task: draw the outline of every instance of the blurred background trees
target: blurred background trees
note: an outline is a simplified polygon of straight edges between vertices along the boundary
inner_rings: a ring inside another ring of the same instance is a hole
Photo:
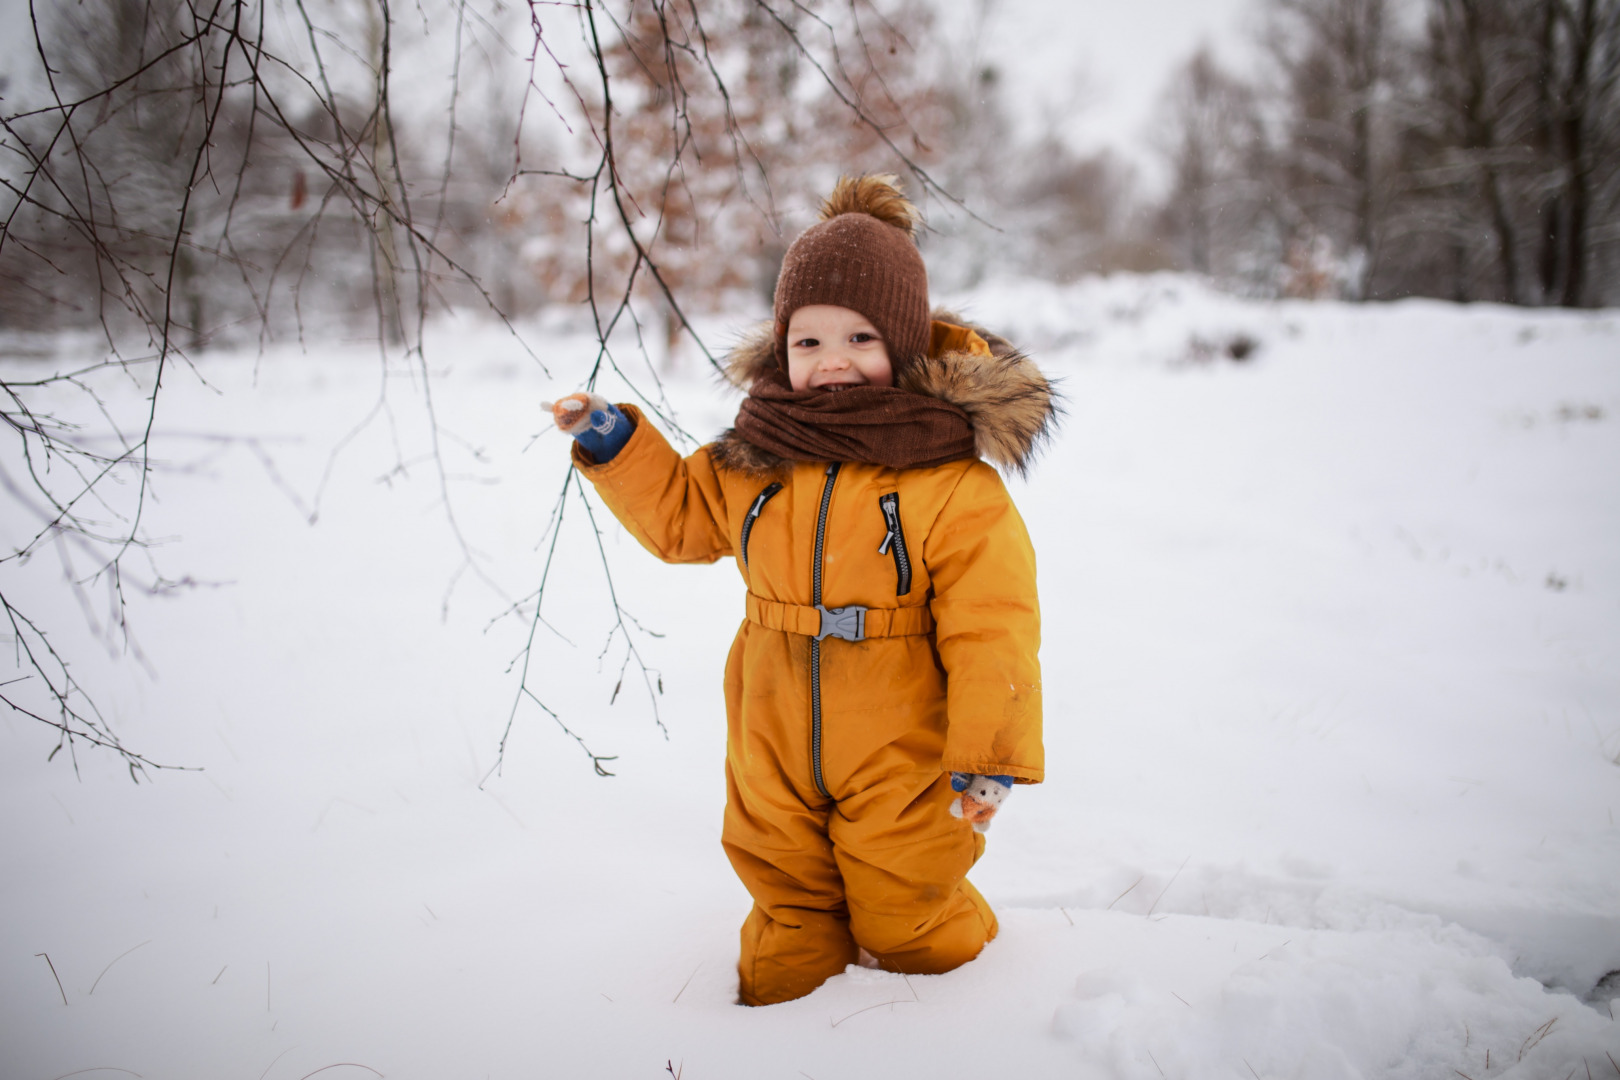
[[[1432,0],[1407,6],[1380,0],[1268,0],[1259,69],[1249,78],[1225,70],[1203,52],[1180,69],[1162,107],[1165,154],[1174,180],[1159,226],[1175,246],[1178,263],[1255,293],[1387,298],[1410,295],[1580,307],[1620,303],[1620,4],[1609,0]]]
[[[0,246],[1,328],[103,327],[108,341],[128,345],[129,334],[185,348],[297,333],[309,318],[327,326],[369,311],[389,343],[406,342],[409,322],[432,306],[489,305],[505,318],[621,294],[627,278],[654,308],[674,294],[709,309],[742,293],[768,295],[781,251],[812,198],[844,170],[902,170],[920,197],[944,195],[925,171],[943,152],[950,94],[935,82],[933,13],[919,0],[846,0],[818,5],[745,0],[510,5],[499,0],[440,0],[397,11],[385,0],[84,0],[36,8],[41,77],[28,86],[13,79],[5,99]]]
[[[1060,278],[1116,269],[1189,269],[1250,293],[1379,298],[1414,295],[1584,307],[1619,299],[1620,2],[1592,0],[1267,0],[1244,72],[1202,48],[1175,73],[1149,138],[1165,166],[1158,186],[1114,151],[1077,152],[1056,132],[1017,122],[1030,103],[1005,100],[997,57],[964,59],[925,0],[636,2],[513,6],[498,0],[436,0],[402,15],[383,0],[84,0],[35,9],[50,81],[12,82],[6,100],[0,324],[18,329],[107,324],[110,337],[166,319],[172,345],[294,334],[306,318],[344,321],[364,309],[394,343],[428,307],[491,303],[506,317],[581,302],[629,275],[666,348],[680,333],[679,303],[710,310],[768,294],[783,246],[840,170],[900,170],[931,213],[930,254],[941,282],[957,286],[1005,271]],[[614,170],[599,169],[609,139]]]

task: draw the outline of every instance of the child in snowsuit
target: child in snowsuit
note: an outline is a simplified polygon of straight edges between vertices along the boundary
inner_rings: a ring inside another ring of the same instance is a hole
[[[943,973],[975,957],[997,930],[995,915],[965,875],[984,849],[983,831],[1012,784],[1043,780],[1035,557],[1023,524],[995,468],[1023,470],[1053,419],[1051,388],[1036,366],[1001,338],[928,307],[926,273],[913,236],[917,214],[890,176],[840,180],[817,223],[789,247],[776,288],[774,324],[736,349],[727,374],[748,393],[733,428],[683,460],[636,408],[578,393],[552,407],[559,426],[575,436],[574,461],[622,523],[650,551],[667,562],[710,562],[732,554],[747,586],[746,617],[732,646],[725,673],[728,796],[722,844],[755,903],[741,930],[740,1001],[755,1006],[800,998],[867,952],[886,969],[908,973]]]

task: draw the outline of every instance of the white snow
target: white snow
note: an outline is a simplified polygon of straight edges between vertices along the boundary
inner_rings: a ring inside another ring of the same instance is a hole
[[[658,728],[634,663],[611,707],[625,640],[611,626],[584,507],[570,502],[545,613],[572,645],[542,627],[531,685],[618,775],[600,779],[578,746],[533,704],[520,708],[503,770],[481,790],[513,699],[526,620],[497,615],[537,585],[566,455],[537,402],[576,389],[591,342],[557,324],[529,327],[551,380],[504,335],[468,318],[435,326],[427,353],[455,519],[476,560],[464,573],[429,454],[419,372],[390,360],[386,409],[327,462],[384,386],[375,350],[333,342],[202,361],[209,387],[175,370],[158,418],[160,471],[148,517],[162,570],[201,583],[179,596],[130,599],[143,662],[104,663],[47,552],[15,596],[43,611],[126,742],[160,761],[204,767],[134,788],[104,753],[45,765],[49,734],[32,720],[0,713],[0,1076],[301,1077],[565,1077],[830,1078],[934,1076],[1299,1078],[1620,1076],[1620,1026],[1596,985],[1620,957],[1620,312],[1530,312],[1425,302],[1362,306],[1234,301],[1179,277],[1116,278],[1066,287],[1007,281],[952,300],[1025,345],[1064,383],[1065,425],[1028,482],[1011,482],[1041,557],[1049,782],[1012,792],[973,878],[1001,914],[1002,934],[978,960],[946,976],[908,978],[855,967],[803,1000],[758,1011],[734,1006],[736,929],[749,903],[720,850],[723,658],[743,608],[734,568],[662,566],[595,507],[620,597],[656,638],[633,639],[662,678]],[[712,435],[736,408],[691,361],[668,388],[687,430]],[[1247,363],[1223,357],[1238,335],[1260,343]],[[0,534],[14,544],[25,524],[8,510]]]

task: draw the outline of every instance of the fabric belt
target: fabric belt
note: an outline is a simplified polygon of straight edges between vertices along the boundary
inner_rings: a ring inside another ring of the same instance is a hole
[[[935,625],[931,611],[927,606],[894,608],[865,608],[854,605],[831,609],[772,601],[749,592],[746,603],[747,619],[765,628],[819,638],[834,636],[853,641],[869,638],[925,635],[933,631]]]

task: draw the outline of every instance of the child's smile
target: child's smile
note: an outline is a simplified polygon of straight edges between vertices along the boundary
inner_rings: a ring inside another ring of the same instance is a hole
[[[866,317],[851,309],[833,305],[811,305],[797,309],[790,318],[787,336],[790,384],[794,390],[814,389],[835,392],[857,386],[893,386],[893,371],[887,349],[878,331]]]

